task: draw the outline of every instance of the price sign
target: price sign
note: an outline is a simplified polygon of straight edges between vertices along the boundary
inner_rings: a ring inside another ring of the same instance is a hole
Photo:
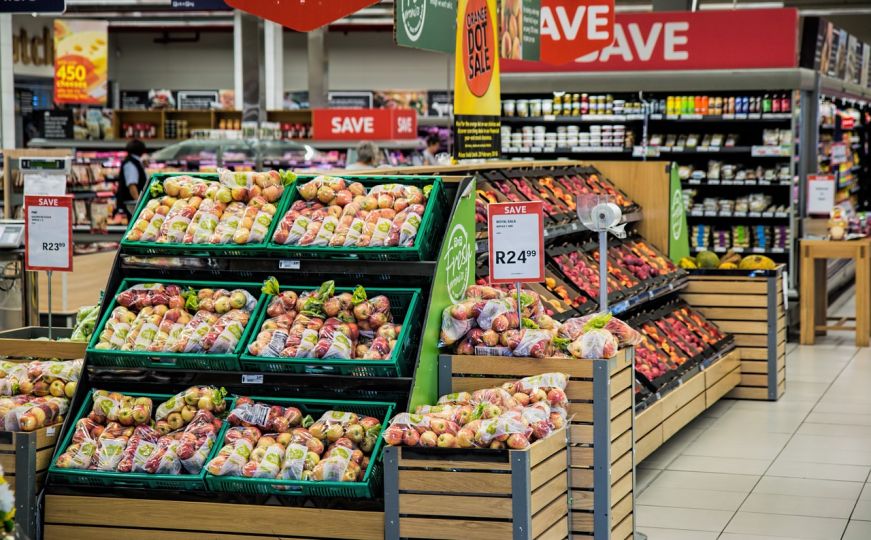
[[[493,203],[488,206],[489,279],[493,283],[540,282],[544,280],[543,202],[539,201],[522,203]]]
[[[806,209],[808,214],[819,215],[828,215],[834,206],[835,200],[836,184],[834,175],[825,174],[825,175],[807,175],[808,186],[807,207]]]
[[[29,196],[25,197],[25,268],[29,271],[43,270],[48,271],[72,271],[72,196]]]

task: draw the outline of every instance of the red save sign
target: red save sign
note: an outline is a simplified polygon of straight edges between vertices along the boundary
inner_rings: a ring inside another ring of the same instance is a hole
[[[417,138],[417,112],[412,109],[314,109],[313,114],[313,130],[315,139],[332,140],[358,140],[362,139],[373,140],[408,139]]]
[[[271,0],[225,0],[226,4],[234,8],[241,10],[301,32],[306,32],[317,29],[356,12],[377,2],[378,0]]]
[[[60,196],[26,195],[24,199],[25,207],[25,268],[29,271],[43,270],[48,271],[72,271],[73,250],[72,237],[72,211],[73,197],[68,195]]]
[[[541,21],[540,58],[542,62],[558,65],[568,63],[592,52],[598,51],[611,44],[614,38],[614,0],[588,0],[579,2],[575,0],[541,0]]]
[[[518,203],[514,202],[488,204],[489,283],[543,282],[545,278],[544,266],[543,201]]]

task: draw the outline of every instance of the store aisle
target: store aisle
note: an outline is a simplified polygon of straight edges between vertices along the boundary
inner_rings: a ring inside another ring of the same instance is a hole
[[[638,467],[638,530],[647,533],[649,540],[762,540],[779,538],[818,540],[870,540],[871,534],[871,394],[867,391],[871,376],[871,349],[855,349],[852,335],[848,334],[823,337],[812,348],[789,344],[787,359],[787,392],[777,403],[724,400],[693,422]]]

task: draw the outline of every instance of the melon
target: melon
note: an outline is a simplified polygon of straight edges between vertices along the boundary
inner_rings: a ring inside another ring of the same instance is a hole
[[[720,260],[718,256],[714,253],[710,251],[701,251],[696,257],[696,261],[699,268],[718,268],[720,264]]]
[[[774,270],[777,264],[770,258],[760,255],[751,255],[743,258],[738,267],[743,270]]]

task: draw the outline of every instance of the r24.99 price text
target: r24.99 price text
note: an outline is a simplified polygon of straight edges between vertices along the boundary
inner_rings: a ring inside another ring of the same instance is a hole
[[[497,264],[505,264],[526,263],[528,257],[535,257],[537,253],[536,250],[523,250],[518,252],[514,251],[494,251],[496,265]]]

